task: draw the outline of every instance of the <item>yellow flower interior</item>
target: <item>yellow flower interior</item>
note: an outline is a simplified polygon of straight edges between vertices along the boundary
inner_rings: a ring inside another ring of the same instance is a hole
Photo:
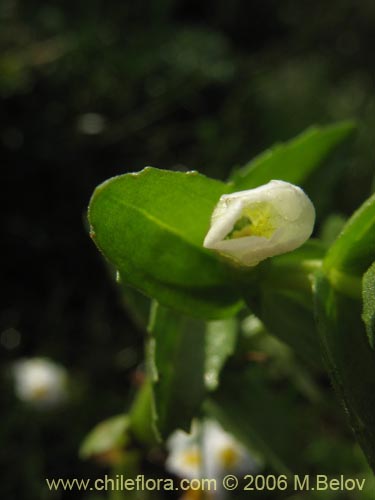
[[[45,399],[48,395],[48,393],[49,391],[47,386],[43,386],[41,385],[32,389],[32,398],[36,400],[41,400]]]
[[[237,452],[233,447],[229,446],[228,446],[220,450],[219,458],[222,465],[224,469],[230,469],[236,466],[237,463],[239,459],[239,456]]]
[[[201,465],[201,455],[199,451],[197,450],[190,450],[183,453],[183,461],[186,465],[191,466],[197,466]]]
[[[252,205],[248,207],[244,208],[239,218],[234,225],[232,230],[228,234],[225,239],[236,239],[251,236],[256,236],[270,238],[276,229],[275,222],[275,215],[271,205],[264,202]]]

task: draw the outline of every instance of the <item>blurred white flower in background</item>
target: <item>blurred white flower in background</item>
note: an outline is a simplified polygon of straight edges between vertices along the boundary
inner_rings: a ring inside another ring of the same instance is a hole
[[[217,480],[217,489],[215,497],[221,497],[225,492],[220,489],[222,478],[227,474],[250,474],[259,470],[260,466],[259,460],[251,456],[247,450],[233,436],[228,433],[216,422],[212,420],[205,420],[201,422],[194,422],[191,434],[179,430],[174,432],[167,441],[168,457],[166,461],[166,469],[181,478],[192,479],[206,478]]]
[[[183,478],[192,479],[201,477],[201,471],[203,463],[202,456],[202,450],[199,441],[199,428],[195,423],[191,434],[178,430],[171,434],[167,442],[167,447],[169,454],[166,463],[166,469],[174,474]]]
[[[315,210],[313,204],[301,188],[290,183],[278,180],[273,180],[267,184],[254,189],[223,195],[220,199],[212,215],[211,226],[204,240],[204,247],[217,251],[243,265],[252,266],[269,257],[291,251],[303,244],[310,236],[313,230],[315,219]]]
[[[67,373],[65,368],[46,358],[30,358],[19,360],[13,364],[12,370],[15,386],[15,392],[19,399],[40,407],[55,406],[64,401],[67,396]]]

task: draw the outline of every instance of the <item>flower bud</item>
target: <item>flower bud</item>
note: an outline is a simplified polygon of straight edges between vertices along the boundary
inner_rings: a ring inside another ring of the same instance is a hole
[[[315,212],[313,204],[301,188],[290,183],[278,180],[273,180],[266,184],[254,189],[234,193],[221,196],[211,218],[211,226],[204,240],[204,247],[217,251],[243,265],[254,266],[266,258],[291,251],[303,244],[310,236],[313,230],[315,218]]]

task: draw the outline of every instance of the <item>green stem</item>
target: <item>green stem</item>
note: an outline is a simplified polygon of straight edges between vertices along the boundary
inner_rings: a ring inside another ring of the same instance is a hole
[[[304,292],[311,292],[313,276],[316,271],[320,270],[323,266],[323,261],[320,259],[307,259],[294,263],[286,263],[280,262],[272,263],[267,271],[264,282],[276,289],[287,289]],[[333,288],[350,298],[357,299],[361,299],[362,289],[362,280],[360,276],[351,275],[335,268],[331,268],[325,272]]]
[[[280,262],[272,263],[266,273],[264,283],[276,289],[288,289],[296,291],[311,293],[312,287],[312,278],[314,273],[322,267],[322,259],[306,259],[298,262],[290,263],[291,262],[285,263]]]

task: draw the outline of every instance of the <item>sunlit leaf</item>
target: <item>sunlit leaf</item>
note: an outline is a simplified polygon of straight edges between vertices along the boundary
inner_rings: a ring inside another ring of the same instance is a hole
[[[336,147],[353,133],[355,127],[352,122],[343,122],[337,124],[321,127],[311,127],[291,141],[277,145],[261,154],[254,159],[248,164],[236,171],[233,175],[232,180],[234,184],[233,189],[237,191],[254,188],[268,182],[273,179],[278,179],[290,182],[301,186],[312,173],[327,157]]]
[[[235,314],[241,305],[237,287],[233,281],[234,271],[213,253],[203,248],[202,243],[209,226],[212,211],[220,196],[229,189],[226,185],[194,172],[186,173],[166,171],[152,168],[148,168],[136,174],[126,174],[109,180],[96,189],[90,203],[89,216],[92,238],[108,260],[116,266],[123,282],[140,290],[163,304],[193,316],[215,319]]]

